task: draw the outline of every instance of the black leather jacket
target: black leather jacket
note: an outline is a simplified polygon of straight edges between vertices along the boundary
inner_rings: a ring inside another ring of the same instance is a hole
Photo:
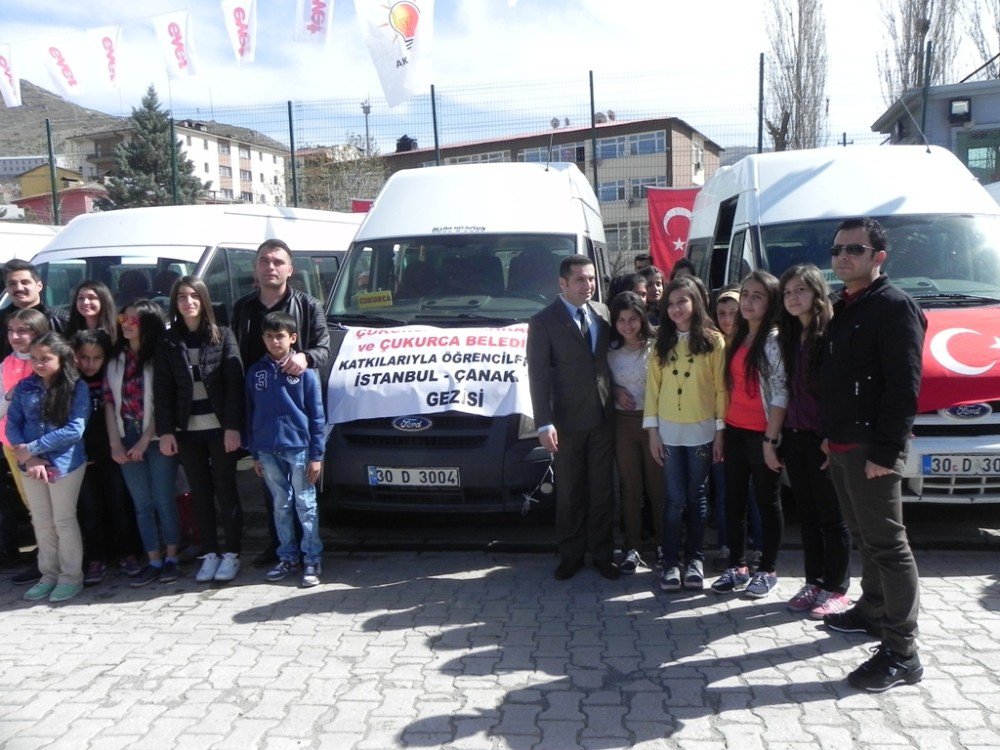
[[[304,292],[290,288],[288,293],[276,309],[290,314],[296,321],[299,329],[298,336],[293,348],[306,354],[309,367],[322,371],[331,361],[330,335],[325,315],[320,302]],[[232,328],[238,341],[241,357],[246,368],[252,367],[260,357],[251,357],[250,352],[257,348],[257,342],[250,346],[250,331],[254,316],[262,317],[267,312],[260,303],[258,293],[255,291],[237,300],[233,307]]]
[[[833,442],[844,444],[860,443],[869,446],[868,461],[892,469],[911,436],[922,372],[922,350],[927,321],[917,303],[883,274],[856,300],[847,305],[842,299],[834,305],[834,316],[827,330],[822,351],[820,404],[821,434]]]

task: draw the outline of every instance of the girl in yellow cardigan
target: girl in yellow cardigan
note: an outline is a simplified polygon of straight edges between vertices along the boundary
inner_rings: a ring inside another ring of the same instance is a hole
[[[643,425],[647,430],[653,459],[664,468],[666,491],[663,518],[663,569],[659,583],[663,591],[700,590],[704,587],[703,540],[707,512],[706,485],[712,462],[722,460],[722,433],[728,400],[725,378],[725,342],[707,312],[696,280],[683,275],[670,282],[663,294],[658,335],[648,369]],[[686,538],[683,559],[679,551],[682,517],[686,526]]]

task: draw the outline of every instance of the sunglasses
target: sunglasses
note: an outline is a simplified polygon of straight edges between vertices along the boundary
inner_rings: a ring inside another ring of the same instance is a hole
[[[830,253],[832,257],[838,257],[842,252],[846,252],[848,256],[856,257],[860,256],[867,250],[876,251],[876,248],[867,245],[859,244],[849,244],[845,245],[833,245],[830,249]]]
[[[118,314],[117,319],[118,323],[122,325],[128,325],[134,327],[139,326],[140,320],[138,316],[130,316],[123,314]]]

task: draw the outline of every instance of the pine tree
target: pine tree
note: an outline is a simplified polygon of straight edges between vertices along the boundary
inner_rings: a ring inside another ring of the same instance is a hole
[[[142,100],[141,107],[133,109],[130,121],[133,131],[131,139],[117,147],[115,153],[115,164],[108,186],[109,198],[116,208],[173,205],[169,116],[162,108],[154,88],[151,84]],[[201,200],[211,183],[202,183],[194,174],[194,163],[187,158],[178,140],[176,144],[177,159],[178,200],[179,204],[192,204]]]

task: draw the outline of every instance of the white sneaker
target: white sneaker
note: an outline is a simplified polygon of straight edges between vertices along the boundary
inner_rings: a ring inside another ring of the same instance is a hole
[[[199,558],[202,560],[202,564],[196,576],[196,582],[203,583],[214,580],[217,572],[220,566],[221,561],[218,555],[214,553],[209,553]]]
[[[237,554],[228,552],[223,554],[222,559],[214,576],[214,580],[223,582],[232,581],[236,576],[239,571],[241,563]]]

